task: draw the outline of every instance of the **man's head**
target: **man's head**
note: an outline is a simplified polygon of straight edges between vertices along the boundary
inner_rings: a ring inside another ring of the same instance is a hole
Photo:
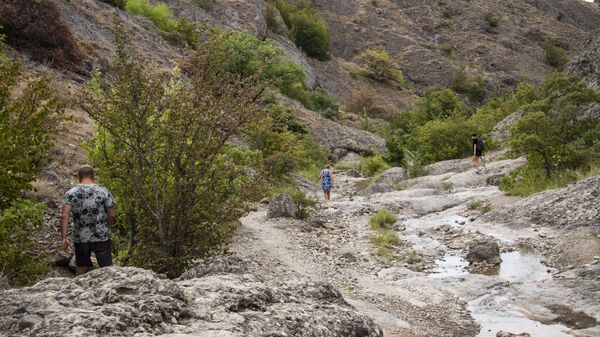
[[[95,177],[95,173],[94,168],[88,165],[83,165],[85,166],[80,167],[77,174],[78,178],[80,182],[86,179],[94,181]]]
[[[473,135],[472,133],[472,138],[477,138],[477,134],[475,132]]]

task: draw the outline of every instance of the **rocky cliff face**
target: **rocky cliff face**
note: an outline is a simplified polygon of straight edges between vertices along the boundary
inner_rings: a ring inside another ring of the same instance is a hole
[[[568,70],[571,74],[579,76],[587,83],[589,87],[599,92],[600,92],[600,38],[590,41],[587,47],[572,60],[568,66]]]
[[[56,278],[47,279],[30,288],[7,290],[0,294],[0,331],[15,336],[175,336],[236,337],[249,336],[372,337],[383,336],[380,328],[370,319],[360,314],[346,302],[338,291],[326,283],[299,280],[269,281],[257,274],[250,271],[244,262],[238,259],[222,257],[210,259],[199,263],[186,272],[179,280],[172,281],[150,271],[136,268],[106,268],[96,270],[76,279]]]

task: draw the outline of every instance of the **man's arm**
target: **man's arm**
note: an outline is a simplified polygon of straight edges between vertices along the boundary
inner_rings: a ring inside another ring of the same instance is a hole
[[[71,210],[71,206],[67,204],[64,204],[62,210],[60,223],[61,225],[61,241],[64,249],[68,248],[69,242],[67,236],[67,231],[69,219],[69,215]]]
[[[109,207],[105,209],[107,214],[107,223],[109,228],[112,228],[113,225],[116,220],[117,215],[116,214],[116,209],[113,207]]]

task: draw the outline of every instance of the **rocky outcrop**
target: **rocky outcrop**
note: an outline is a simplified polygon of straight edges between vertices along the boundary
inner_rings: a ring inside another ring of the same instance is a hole
[[[571,228],[588,226],[594,228],[600,227],[600,174],[560,189],[542,192],[524,199],[517,204],[501,207],[493,210],[483,217],[487,220],[518,226],[529,226],[533,224],[544,226]]]
[[[391,192],[396,190],[396,185],[401,182],[408,179],[408,174],[406,169],[401,167],[393,167],[383,172],[379,178],[374,183],[363,190],[358,195],[370,195],[376,193],[380,193]]]
[[[327,283],[300,280],[268,281],[258,275],[248,271],[244,262],[236,258],[220,257],[199,262],[184,274],[181,279],[173,281],[153,272],[137,268],[125,268],[115,267],[98,269],[75,279],[59,278],[47,279],[30,288],[12,289],[0,293],[0,334],[24,336],[179,336],[234,337],[257,336],[340,337],[353,336],[374,337],[383,335],[381,329],[370,319],[360,314],[344,300],[340,293]]]
[[[287,217],[298,218],[300,213],[299,207],[298,206],[289,195],[280,193],[276,198],[269,203],[267,215],[268,218],[274,218]]]
[[[581,52],[568,64],[568,73],[581,77],[588,86],[597,91],[600,92],[600,39],[591,42],[586,49]]]
[[[469,243],[468,252],[466,256],[466,260],[471,264],[480,263],[484,262],[491,265],[496,265],[501,263],[502,259],[500,258],[499,247],[495,241],[491,239],[478,239]]]
[[[512,125],[518,121],[522,117],[526,114],[522,111],[518,111],[506,117],[495,126],[492,131],[490,136],[493,141],[500,144],[503,144],[508,142],[510,138]]]

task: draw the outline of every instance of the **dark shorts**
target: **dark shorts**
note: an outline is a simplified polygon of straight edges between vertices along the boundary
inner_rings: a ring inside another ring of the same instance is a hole
[[[481,157],[482,155],[482,151],[476,150],[476,155],[475,153],[476,157]]]
[[[94,252],[97,261],[100,267],[105,267],[113,265],[112,259],[112,255],[111,240],[100,242],[74,243],[76,262],[76,266],[81,267],[92,267],[93,265],[91,259],[91,253]]]

